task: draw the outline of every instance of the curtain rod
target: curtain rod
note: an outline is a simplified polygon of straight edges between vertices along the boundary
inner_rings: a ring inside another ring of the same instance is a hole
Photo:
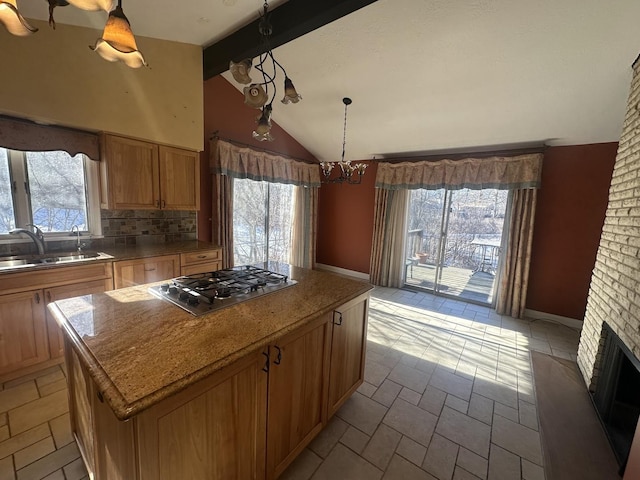
[[[310,161],[279,152],[258,147],[254,145],[238,141],[228,138],[220,136],[217,130],[210,135],[209,140],[217,139],[222,140],[237,146],[245,147],[264,152],[288,158],[297,161],[313,165],[319,165],[319,163],[317,162]]]
[[[450,160],[461,160],[467,158],[474,158],[481,159],[493,157],[510,157],[528,154],[542,153],[546,150],[547,146],[541,146],[539,147],[534,147],[505,150],[486,151],[478,152],[461,152],[448,154],[444,153],[420,156],[421,155],[402,157],[376,158],[376,162],[386,162],[391,163],[429,161]]]

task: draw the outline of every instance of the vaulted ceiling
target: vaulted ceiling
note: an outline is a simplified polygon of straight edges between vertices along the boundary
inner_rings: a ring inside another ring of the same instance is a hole
[[[346,158],[359,159],[430,152],[457,151],[546,144],[563,145],[617,141],[620,135],[633,62],[640,50],[640,1],[622,0],[613,3],[600,0],[538,0],[531,2],[508,0],[380,0],[273,50],[277,58],[284,66],[304,99],[298,104],[285,106],[275,101],[273,119],[321,160],[337,159],[342,148],[343,96],[350,96],[354,102],[349,108]],[[251,0],[197,0],[178,2],[166,0],[124,0],[123,6],[136,35],[210,46],[257,18],[263,2]],[[57,7],[56,22],[103,28],[107,14]],[[24,16],[46,19],[46,1],[20,3]],[[285,2],[272,1],[272,10]],[[228,72],[223,76],[235,84]]]

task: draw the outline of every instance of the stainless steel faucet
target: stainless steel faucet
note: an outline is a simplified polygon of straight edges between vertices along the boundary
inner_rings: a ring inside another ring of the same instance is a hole
[[[74,225],[71,227],[71,231],[70,234],[73,235],[74,231],[74,229],[77,235],[77,252],[81,252],[83,245],[80,241],[80,236],[81,234],[78,225]]]
[[[27,224],[26,227],[33,227],[35,232],[35,233],[30,230],[22,228],[16,228],[8,232],[11,234],[18,234],[22,233],[30,237],[33,241],[37,248],[38,254],[43,255],[45,252],[45,244],[43,232],[36,226],[32,224]]]

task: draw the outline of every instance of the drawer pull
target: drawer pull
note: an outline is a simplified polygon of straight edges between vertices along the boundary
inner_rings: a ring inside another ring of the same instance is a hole
[[[202,259],[208,258],[207,257],[207,255],[198,255],[197,258]]]
[[[282,352],[280,347],[276,346],[273,347],[278,350],[276,351],[278,352],[276,360],[274,362],[275,365],[280,365],[282,358]]]
[[[40,297],[39,293],[36,292],[35,295],[35,300],[38,305],[40,302]]]
[[[343,321],[342,313],[340,312],[334,311],[334,317],[333,321],[334,325],[339,326],[341,326]],[[337,322],[335,318],[336,314],[340,315]]]
[[[266,373],[270,372],[269,371],[270,360],[269,353],[267,352],[262,352],[262,353],[266,358],[265,364],[263,368],[261,369]]]
[[[145,268],[145,271],[155,271],[156,269],[156,267],[151,267],[153,268]]]

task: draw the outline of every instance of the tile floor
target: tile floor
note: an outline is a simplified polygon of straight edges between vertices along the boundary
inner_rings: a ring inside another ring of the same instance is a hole
[[[341,409],[320,434],[281,477],[287,480],[375,480],[379,479],[438,480],[545,480],[529,350],[533,350],[575,360],[579,333],[567,327],[541,321],[522,321],[500,316],[490,309],[426,294],[395,289],[377,288],[373,291],[370,312],[365,382]],[[0,480],[75,480],[88,478],[70,432],[64,372],[61,365],[3,384],[0,389]]]

